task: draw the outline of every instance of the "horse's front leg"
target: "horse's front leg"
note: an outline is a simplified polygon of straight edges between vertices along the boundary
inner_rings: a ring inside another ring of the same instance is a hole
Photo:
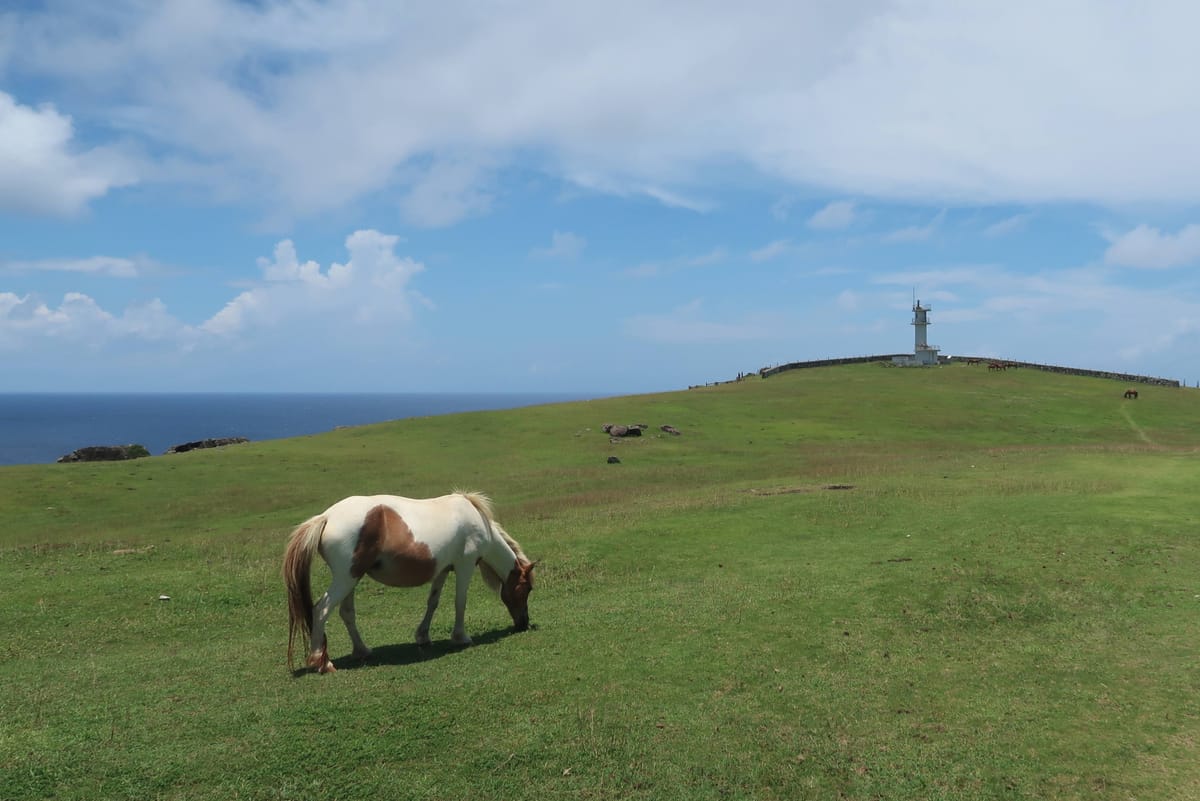
[[[465,615],[468,593],[475,564],[470,563],[464,566],[455,566],[456,579],[455,622],[451,637],[452,642],[461,645],[471,645],[472,641],[465,631]]]
[[[427,645],[431,642],[429,632],[432,619],[439,604],[442,589],[451,568],[446,568],[432,580],[428,598],[426,612],[415,633],[415,642],[419,645]]]

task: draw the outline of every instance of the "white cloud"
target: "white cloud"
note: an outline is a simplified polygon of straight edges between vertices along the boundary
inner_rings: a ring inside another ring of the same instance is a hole
[[[1187,225],[1175,234],[1163,233],[1159,229],[1142,224],[1121,236],[1110,236],[1110,245],[1105,254],[1106,263],[1122,266],[1146,269],[1166,269],[1200,262],[1200,225],[1195,224]]]
[[[749,254],[752,261],[757,262],[769,261],[782,255],[790,249],[790,241],[783,239],[773,241],[761,248],[754,250]]]
[[[851,290],[843,290],[838,295],[835,302],[839,309],[850,311],[856,311],[862,306],[862,297],[861,293]]]
[[[315,261],[300,261],[291,240],[279,242],[271,259],[258,259],[261,281],[236,296],[199,326],[189,326],[172,315],[160,298],[131,304],[118,314],[102,308],[90,295],[69,291],[56,307],[34,295],[0,292],[0,346],[10,349],[20,347],[36,353],[39,342],[69,342],[96,349],[118,340],[159,343],[184,351],[202,347],[220,350],[233,341],[240,348],[256,347],[256,337],[272,346],[294,351],[309,342],[353,341],[366,352],[385,342],[390,349],[398,344],[395,338],[410,323],[415,305],[432,305],[408,284],[424,267],[394,251],[400,238],[371,230],[358,230],[344,241],[350,258],[323,269]],[[106,265],[103,256],[95,261]]]
[[[32,214],[65,216],[78,213],[92,200],[102,196],[112,189],[134,183],[136,179],[131,163],[112,149],[104,148],[81,149],[74,141],[74,130],[71,118],[60,113],[50,104],[34,108],[17,103],[11,95],[0,90],[0,210]]]
[[[372,0],[325,2],[197,0],[186,3],[45,4],[42,11],[8,14],[6,74],[26,77],[91,130],[109,131],[160,157],[157,178],[203,183],[226,196],[284,207],[279,213],[313,215],[380,191],[394,192],[409,223],[437,227],[489,210],[497,173],[514,163],[607,192],[647,195],[669,205],[705,211],[731,172],[749,166],[783,186],[931,203],[996,202],[1196,203],[1200,198],[1200,100],[1191,83],[1200,65],[1192,34],[1200,25],[1200,6],[1169,0],[1140,15],[1114,2],[1016,0],[963,3],[875,0],[848,3],[765,1],[753,15],[734,5],[702,1],[680,15],[678,3],[629,1],[583,6],[538,0],[496,10],[466,2],[418,5]],[[71,119],[51,107],[20,106],[3,94],[0,143],[24,143],[0,154],[0,206],[49,213],[70,213],[138,176],[111,150],[75,144]]]
[[[928,224],[908,226],[889,232],[882,237],[882,241],[888,243],[909,243],[927,241],[937,232],[945,218],[945,210],[938,213]]]
[[[843,3],[766,1],[753,15],[727,3],[694,3],[683,16],[674,2],[619,2],[585,6],[537,0],[494,12],[464,1],[428,6],[382,2],[242,3],[197,0],[189,3],[48,4],[45,11],[10,16],[9,70],[64,89],[73,115],[98,121],[192,169],[175,172],[248,198],[269,197],[304,215],[339,207],[366,194],[394,187],[410,222],[440,226],[490,208],[494,171],[517,162],[605,191],[652,196],[664,203],[701,210],[713,207],[709,189],[723,185],[726,168],[750,165],[780,183],[869,196],[946,203],[1069,201],[1195,203],[1200,197],[1200,98],[1191,87],[1200,59],[1192,34],[1200,24],[1200,7],[1188,2],[1159,2],[1150,13],[1130,14],[1121,3],[980,0],[969,4],[879,0]],[[133,178],[99,150],[70,154],[70,121],[54,110],[17,107],[6,97],[7,109],[46,134],[19,140],[37,144],[38,157],[21,162],[3,202],[62,214]]]
[[[725,247],[717,247],[707,252],[691,256],[682,256],[660,261],[647,261],[623,270],[623,274],[635,278],[651,278],[691,269],[719,265],[728,260],[730,254]]]
[[[487,187],[490,180],[483,166],[465,161],[439,160],[410,182],[406,193],[399,204],[407,222],[422,227],[443,227],[451,225],[465,218],[486,212],[491,206],[492,196]]]
[[[301,263],[291,240],[281,241],[276,247],[273,259],[258,260],[265,283],[241,293],[199,327],[203,332],[229,337],[251,330],[287,326],[304,332],[328,326],[339,327],[354,323],[402,323],[411,319],[413,304],[427,302],[420,294],[408,288],[410,279],[425,268],[419,262],[394,254],[399,237],[372,230],[360,230],[350,235],[345,243],[350,258],[344,263],[332,263],[325,272],[313,261]]]
[[[546,247],[535,248],[532,252],[533,257],[551,259],[574,260],[581,256],[586,246],[586,239],[573,233],[554,231],[551,240],[551,244]]]
[[[812,215],[807,222],[808,227],[816,229],[827,230],[844,229],[853,224],[856,218],[856,211],[854,201],[833,201]]]
[[[169,315],[161,302],[157,299],[144,304],[134,304],[117,316],[101,308],[91,296],[77,292],[68,292],[58,306],[50,306],[35,295],[18,296],[12,293],[0,293],[0,346],[11,348],[26,346],[35,340],[53,340],[93,349],[99,348],[114,340],[125,338],[147,340],[177,339],[183,345],[190,333],[188,328]]]
[[[795,203],[795,199],[790,197],[781,197],[771,204],[769,211],[773,219],[780,221],[786,220],[790,215],[792,207]]]
[[[0,272],[61,272],[103,275],[119,278],[134,278],[145,272],[146,268],[151,266],[148,260],[101,256],[74,259],[49,259],[0,261]]]
[[[679,345],[722,344],[771,338],[771,327],[765,320],[766,315],[755,315],[752,319],[730,322],[703,319],[703,300],[697,299],[663,314],[645,314],[629,317],[623,323],[624,332],[631,338],[660,344]]]
[[[983,235],[990,238],[1001,237],[1024,229],[1032,217],[1030,213],[1019,213],[993,223],[983,229]]]

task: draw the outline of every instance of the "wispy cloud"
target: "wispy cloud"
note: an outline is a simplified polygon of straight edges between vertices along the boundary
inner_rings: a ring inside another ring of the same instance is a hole
[[[982,233],[985,237],[994,238],[1008,235],[1024,229],[1032,217],[1031,213],[1019,213],[993,223],[984,228]]]
[[[773,219],[780,221],[786,220],[790,216],[791,209],[795,202],[795,199],[791,197],[781,197],[774,201],[770,207],[769,211]]]
[[[751,260],[755,262],[760,262],[772,260],[786,253],[791,247],[790,241],[785,239],[782,239],[773,241],[761,248],[752,251],[749,255]]]
[[[907,226],[887,233],[881,238],[884,243],[907,243],[922,242],[928,240],[938,231],[946,216],[946,212],[942,209],[931,221],[924,225]]]
[[[635,278],[649,278],[689,269],[718,265],[729,259],[729,251],[721,246],[710,251],[696,255],[688,256],[681,256],[665,260],[645,261],[623,271],[625,275]]]
[[[574,260],[581,256],[586,246],[586,239],[571,232],[554,231],[551,238],[551,242],[549,246],[534,248],[530,254],[536,258],[564,260]]]
[[[1104,255],[1107,264],[1144,269],[1166,269],[1188,265],[1200,262],[1200,225],[1195,224],[1187,225],[1175,234],[1163,233],[1159,229],[1142,224],[1122,235],[1109,235],[1110,245]]]
[[[666,313],[637,315],[624,320],[623,327],[626,335],[635,339],[669,345],[708,345],[766,339],[772,335],[772,331],[761,315],[754,318],[731,321],[723,321],[705,318],[702,299],[695,299]]]
[[[841,200],[830,203],[812,215],[805,224],[810,228],[821,230],[838,230],[848,228],[856,221],[856,208],[854,202]]]
[[[15,273],[59,272],[101,275],[118,278],[133,278],[144,274],[155,266],[148,259],[134,259],[104,256],[95,256],[76,259],[47,259],[0,261],[0,272]]]

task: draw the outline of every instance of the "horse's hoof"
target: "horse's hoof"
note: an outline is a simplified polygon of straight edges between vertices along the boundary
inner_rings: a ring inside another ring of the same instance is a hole
[[[337,669],[331,661],[327,661],[318,669],[318,673],[323,674],[336,672]]]
[[[472,639],[468,636],[464,635],[463,637],[452,637],[451,642],[455,645],[465,647],[473,645]]]

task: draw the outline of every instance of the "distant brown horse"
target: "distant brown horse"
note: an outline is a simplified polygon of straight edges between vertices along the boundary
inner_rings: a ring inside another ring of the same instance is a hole
[[[1129,389],[1124,392],[1124,399],[1138,399],[1138,390]]]
[[[998,370],[1002,371],[1007,369],[1008,365],[1004,363],[998,362],[990,362],[987,368],[991,371]]]

